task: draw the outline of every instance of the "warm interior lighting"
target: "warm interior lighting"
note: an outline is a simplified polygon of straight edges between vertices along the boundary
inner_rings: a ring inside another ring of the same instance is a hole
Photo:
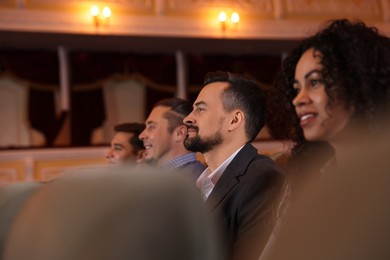
[[[225,12],[223,11],[221,11],[218,16],[218,20],[221,22],[226,22],[227,18],[227,16]]]
[[[222,31],[226,31],[228,29],[237,29],[237,24],[239,23],[240,19],[238,12],[235,12],[231,13],[230,18],[229,20],[228,17],[228,16],[225,11],[221,11],[218,16],[218,21],[220,22]]]
[[[93,5],[90,9],[90,14],[93,18],[95,26],[98,27],[101,25],[109,23],[108,22],[108,18],[110,18],[112,13],[110,8],[107,6],[106,6],[100,11],[98,6],[97,5]]]
[[[233,12],[231,16],[231,21],[234,25],[235,24],[239,23],[240,19],[240,17],[238,13],[237,12]]]
[[[94,5],[93,5],[90,10],[90,12],[91,16],[96,17],[99,15],[99,10],[98,6]]]
[[[111,9],[107,6],[106,5],[103,9],[103,13],[102,14],[104,18],[109,18],[111,15]]]

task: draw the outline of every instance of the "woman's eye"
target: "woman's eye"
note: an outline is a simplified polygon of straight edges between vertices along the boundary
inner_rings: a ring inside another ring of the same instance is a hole
[[[312,85],[313,87],[316,86],[320,85],[322,82],[321,80],[317,79],[314,79],[310,80],[311,87]]]

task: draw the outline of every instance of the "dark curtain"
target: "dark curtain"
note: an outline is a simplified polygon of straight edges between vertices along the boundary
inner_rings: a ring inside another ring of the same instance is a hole
[[[46,51],[12,50],[0,50],[0,66],[3,71],[8,71],[10,72],[19,78],[33,82],[39,84],[52,84],[58,87],[59,83],[59,65],[58,56],[56,51]]]
[[[203,84],[203,79],[207,72],[220,70],[225,71],[229,71],[235,73],[249,75],[266,84],[272,84],[277,71],[279,70],[281,61],[279,56],[249,55],[188,55],[188,66],[189,76],[188,78],[189,84]]]
[[[164,92],[156,90],[151,86],[146,85],[146,116],[151,110],[153,105],[160,99],[172,97],[175,95],[176,77],[176,63],[174,55],[152,54],[140,54],[109,52],[98,52],[76,51],[70,54],[72,78],[73,84],[79,84],[95,82],[107,78],[111,75],[116,74],[131,74],[136,73],[141,75],[149,80],[158,84],[163,84],[171,88]],[[97,82],[97,87],[99,86]]]
[[[165,92],[157,91],[151,86],[146,86],[146,116],[151,110],[154,103],[163,98],[173,97],[175,93],[176,79],[176,67],[174,55],[168,55],[154,54],[146,55],[112,52],[99,52],[75,51],[70,54],[70,59],[72,78],[72,84],[82,84],[94,82],[105,79],[114,74],[121,74],[123,75],[136,73],[143,76],[152,82],[166,85],[170,87],[169,91]],[[101,85],[97,82],[95,88],[91,90],[75,91],[72,95],[72,143],[75,145],[84,145],[88,144],[93,130],[102,125],[105,119],[104,100]]]
[[[176,62],[174,54],[142,54],[111,52],[72,51],[69,55],[71,82],[71,120],[72,146],[79,146],[89,145],[91,135],[94,129],[102,125],[105,119],[105,109],[101,81],[115,74],[123,75],[136,73],[141,75],[155,84],[161,84],[165,87],[163,91],[146,85],[146,117],[155,102],[163,98],[174,97],[176,89]],[[39,51],[35,50],[0,50],[0,68],[10,72],[22,79],[30,81],[37,85],[42,84],[50,84],[51,91],[45,91],[32,87],[29,99],[29,119],[32,126],[43,132],[50,145],[57,135],[65,115],[55,116],[54,111],[54,92],[59,86],[59,65],[57,52],[48,50]],[[187,59],[188,82],[190,86],[198,86],[199,88],[191,88],[188,97],[191,101],[194,101],[202,85],[205,74],[210,71],[222,70],[251,75],[261,82],[271,85],[280,66],[280,56],[242,55],[216,55],[188,54]],[[272,96],[272,89],[267,89],[267,93]],[[87,84],[88,88],[79,87]]]
[[[45,137],[47,146],[52,146],[60,130],[67,115],[66,112],[62,112],[58,117],[55,112],[54,96],[53,91],[49,90],[41,89],[33,87],[29,89],[28,106],[28,115],[30,123],[32,128],[39,130]]]
[[[59,87],[59,63],[56,51],[32,51],[10,50],[0,50],[0,67],[2,72],[9,72],[18,78],[34,82],[29,86],[28,107],[28,118],[31,126],[41,132],[45,137],[47,146],[52,146],[66,116],[65,112],[58,115],[55,114],[55,92]]]
[[[71,114],[71,136],[72,144],[78,146],[86,146],[90,145],[91,135],[92,137],[93,130],[101,126],[105,119],[105,112],[103,92],[101,87],[97,87],[96,89],[87,90],[83,91],[73,91],[71,98],[72,107]]]

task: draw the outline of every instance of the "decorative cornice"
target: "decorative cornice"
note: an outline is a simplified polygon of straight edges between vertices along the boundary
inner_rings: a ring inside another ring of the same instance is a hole
[[[343,17],[360,17],[361,19],[366,18],[377,20],[383,20],[383,12],[382,5],[380,0],[362,0],[358,1],[352,0],[345,0],[341,1],[337,0],[325,0],[321,1],[301,0],[284,0],[285,4],[285,13],[291,15],[299,15],[301,18],[306,17],[314,17],[319,15],[324,16],[326,15],[332,17],[336,16]]]
[[[233,30],[222,31],[217,19],[209,15],[178,15],[164,12],[163,7],[164,0],[111,0],[111,2],[122,5],[131,5],[148,8],[159,6],[158,11],[154,10],[146,14],[142,13],[123,11],[112,15],[107,25],[96,27],[87,11],[64,12],[35,8],[2,8],[0,3],[0,30],[9,31],[44,32],[102,35],[139,36],[210,38],[243,39],[298,39],[304,37],[318,29],[322,22],[326,20],[323,16],[328,13],[335,13],[340,17],[343,13],[354,14],[354,17],[363,19],[367,17],[369,24],[377,27],[384,33],[390,35],[389,23],[387,22],[389,18],[387,13],[382,14],[384,5],[387,0],[368,1],[338,1],[334,0],[320,1],[296,0],[242,0],[233,2],[243,8],[264,8],[265,12],[272,12],[267,18],[254,15],[243,15],[237,29]],[[205,9],[208,5],[215,6],[219,4],[227,4],[232,1],[213,0],[165,0],[169,7],[179,9],[184,8],[190,13],[197,5]],[[50,2],[48,0],[30,0],[29,4]],[[78,2],[89,2],[85,1],[69,0],[69,5]],[[340,4],[340,8],[336,7],[336,3]]]
[[[273,0],[238,0],[234,1],[220,0],[168,0],[168,6],[170,9],[187,10],[196,10],[196,8],[213,8],[217,7],[224,8],[228,7],[231,8],[237,8],[243,10],[259,11],[262,12],[269,13],[273,12]]]

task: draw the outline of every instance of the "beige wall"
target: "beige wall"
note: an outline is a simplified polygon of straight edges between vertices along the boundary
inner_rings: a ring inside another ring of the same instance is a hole
[[[102,22],[98,28],[89,14],[89,10],[94,1],[70,0],[6,0],[0,2],[0,30],[51,32],[110,35],[167,36],[214,38],[271,39],[286,39],[299,38],[316,29],[321,22],[327,19],[344,17],[361,19],[377,26],[384,32],[389,33],[390,0],[323,0],[319,1],[305,0],[238,0],[234,1],[220,0],[118,0],[96,1],[102,7],[107,4],[112,9],[112,15],[108,22]],[[228,12],[236,11],[240,13],[241,19],[237,30],[229,30],[222,32],[217,16],[222,9]]]
[[[54,149],[28,149],[9,151],[0,151],[0,187],[9,183],[20,181],[48,181],[59,177],[74,169],[79,169],[99,167],[107,167],[107,162],[105,155],[106,147],[95,147],[91,148],[74,148],[62,149],[58,148]]]

